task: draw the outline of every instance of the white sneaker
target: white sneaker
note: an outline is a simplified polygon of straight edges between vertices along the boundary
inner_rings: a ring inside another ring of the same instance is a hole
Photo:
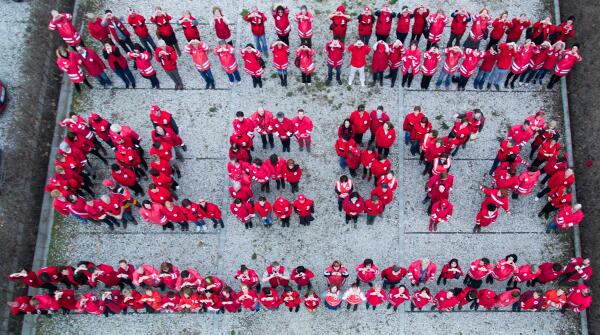
[[[541,199],[536,196],[534,200],[537,202]]]
[[[201,231],[201,227],[200,226],[196,226],[196,232],[200,232]]]

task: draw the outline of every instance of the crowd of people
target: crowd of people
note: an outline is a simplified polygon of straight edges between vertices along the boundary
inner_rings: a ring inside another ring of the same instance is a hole
[[[365,86],[365,72],[368,65],[367,56],[372,53],[370,68],[374,84],[383,85],[384,78],[389,78],[393,88],[400,71],[402,75],[402,86],[410,87],[415,76],[422,73],[420,89],[428,89],[433,76],[440,70],[435,86],[449,88],[451,81],[457,82],[457,90],[464,90],[470,78],[475,75],[473,86],[478,90],[504,87],[514,89],[517,79],[519,85],[542,84],[546,74],[552,74],[546,86],[549,90],[581,60],[577,43],[567,47],[567,43],[574,35],[574,16],[555,26],[549,16],[533,23],[525,13],[511,19],[506,11],[494,19],[486,7],[473,14],[465,8],[453,11],[449,16],[441,9],[434,12],[422,4],[411,11],[406,5],[396,14],[388,4],[376,10],[366,6],[356,18],[352,18],[342,5],[329,15],[332,38],[324,46],[327,59],[327,85],[332,84],[334,69],[337,83],[342,85],[341,72],[345,52],[350,54],[348,84],[352,85],[358,72],[360,85]],[[121,78],[127,88],[136,88],[136,81],[126,61],[131,60],[134,68],[158,90],[160,85],[152,59],[159,64],[175,84],[175,90],[185,88],[178,70],[178,62],[182,52],[172,22],[172,16],[160,7],[156,7],[149,19],[156,29],[155,34],[158,39],[155,43],[144,16],[130,8],[127,17],[118,17],[107,9],[103,15],[87,14],[88,34],[102,45],[101,53],[112,71]],[[290,19],[288,6],[275,4],[272,11],[277,40],[269,46],[266,37],[265,25],[269,18],[255,6],[242,19],[250,25],[254,41],[245,45],[239,52],[245,72],[252,77],[253,86],[262,88],[268,54],[272,53],[273,68],[282,86],[287,86],[290,52],[294,55],[293,63],[299,70],[303,85],[312,85],[312,75],[316,70],[312,38],[314,17],[305,5]],[[219,7],[213,7],[211,25],[219,42],[213,49],[203,41],[199,29],[200,20],[186,10],[176,24],[182,28],[186,43],[182,51],[188,54],[206,85],[206,89],[216,89],[209,56],[211,50],[216,56],[231,85],[241,82],[229,21]],[[71,21],[71,14],[52,11],[49,29],[57,31],[71,50],[61,46],[56,52],[58,68],[69,76],[78,91],[82,83],[92,88],[86,76],[94,77],[105,88],[113,84],[105,72],[107,66],[95,51],[85,46],[81,36]],[[345,44],[349,22],[357,21],[358,40]],[[292,20],[296,22],[300,45],[294,50],[290,44]],[[450,35],[445,48],[439,45],[448,24],[450,28]],[[419,44],[422,36],[427,40],[425,48],[421,51]],[[139,43],[133,42],[129,28],[138,37]],[[374,32],[377,40],[373,45],[368,45]],[[390,36],[396,19],[395,39]],[[464,35],[468,35],[461,47],[460,43]],[[409,31],[411,40],[406,41]],[[444,55],[444,64],[439,63]]]
[[[346,309],[356,311],[360,305],[365,305],[367,310],[385,306],[396,311],[404,302],[409,301],[411,311],[427,307],[440,312],[449,312],[467,305],[472,310],[478,310],[480,306],[488,310],[510,307],[512,311],[570,310],[577,313],[589,307],[592,300],[590,289],[579,280],[588,281],[593,273],[589,259],[572,258],[566,266],[553,262],[517,265],[518,255],[510,254],[493,265],[488,258],[477,259],[470,264],[468,271],[464,274],[457,259],[449,260],[438,272],[436,264],[427,259],[414,260],[407,268],[394,264],[380,271],[371,259],[366,259],[355,267],[355,280],[351,278],[347,267],[337,260],[325,269],[323,274],[327,282],[327,289],[320,296],[312,283],[316,273],[302,265],[289,269],[277,262],[272,262],[266,267],[262,276],[254,269],[242,264],[231,278],[239,283],[240,290],[236,291],[223,279],[213,275],[202,276],[194,267],[181,270],[170,262],[163,262],[158,269],[146,263],[137,267],[121,259],[117,268],[107,264],[95,264],[83,261],[74,266],[47,266],[35,272],[25,269],[10,275],[9,279],[27,286],[45,289],[48,293],[31,296],[21,296],[9,303],[13,315],[26,314],[79,313],[105,315],[143,311],[150,313],[200,313],[204,312],[225,313],[238,313],[242,311],[277,310],[281,307],[297,313],[302,305],[310,312],[317,311],[321,303],[330,310],[337,310],[345,303]],[[495,281],[507,281],[506,291],[499,292],[481,287],[484,281],[489,285]],[[445,290],[441,286],[435,295],[427,285],[447,285],[458,282],[462,277],[464,287]],[[98,288],[101,283],[105,289],[97,293],[92,292],[78,293],[83,287]],[[544,290],[534,288],[538,284],[560,285]],[[401,284],[406,276],[408,285]],[[522,289],[517,286],[524,283],[526,287]],[[345,286],[349,286],[343,294],[341,290]],[[361,287],[368,286],[364,292]],[[408,283],[413,291],[409,292]]]

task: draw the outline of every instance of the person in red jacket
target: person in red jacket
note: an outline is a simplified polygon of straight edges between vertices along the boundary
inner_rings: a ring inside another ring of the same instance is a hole
[[[584,217],[584,215],[581,209],[582,208],[581,204],[576,204],[572,206],[568,205],[560,209],[556,216],[550,219],[547,224],[546,233],[555,232],[553,233],[558,233],[559,228],[562,230],[566,230],[581,223]]]
[[[245,265],[241,265],[240,268],[233,277],[235,279],[239,281],[241,285],[247,286],[249,288],[259,291],[261,290],[260,278],[254,269],[249,268]]]
[[[575,313],[580,313],[584,311],[591,305],[592,301],[592,295],[590,290],[588,286],[582,283],[569,289],[567,293],[567,301],[561,310],[562,313],[568,309]]]
[[[155,58],[158,63],[160,63],[163,68],[167,74],[173,81],[175,84],[175,90],[180,90],[184,89],[183,83],[179,74],[177,66],[177,54],[174,48],[170,46],[168,46],[164,40],[159,40],[157,49],[155,51]]]
[[[466,30],[468,23],[472,20],[471,15],[465,7],[463,7],[459,10],[455,10],[451,15],[452,19],[451,26],[451,33],[446,47],[449,48],[453,46],[459,46],[462,38]]]
[[[527,170],[522,172],[518,177],[518,183],[515,189],[512,194],[512,199],[518,199],[519,195],[527,195],[531,194],[537,183],[540,176],[540,172],[536,166],[530,166]]]
[[[379,40],[373,47],[373,56],[371,64],[371,71],[373,75],[373,84],[374,86],[379,80],[380,86],[383,86],[384,72],[388,67],[390,50],[389,45],[382,40]]]
[[[387,290],[388,286],[392,289],[396,287],[407,274],[407,270],[395,264],[381,271],[381,277],[383,280],[383,288]]]
[[[113,72],[122,79],[126,86],[126,88],[133,87],[131,88],[136,88],[136,83],[135,79],[128,66],[127,60],[121,52],[119,48],[110,41],[106,43],[105,42],[102,52],[104,58]]]
[[[80,56],[74,51],[67,51],[67,49],[61,46],[56,51],[56,55],[57,57],[56,62],[59,70],[67,74],[67,75],[76,88],[77,92],[81,92],[81,83],[84,83],[88,88],[92,89],[93,87],[89,82],[85,76],[81,68],[83,62]]]
[[[426,20],[429,25],[429,32],[427,38],[426,50],[429,50],[433,45],[437,45],[440,41],[446,25],[450,22],[449,18],[445,15],[445,13],[442,9],[438,9],[438,11],[428,16]]]
[[[290,279],[294,281],[298,286],[298,290],[301,291],[303,287],[307,287],[308,291],[312,289],[311,279],[314,278],[314,273],[309,269],[302,266],[298,266],[292,270],[290,275]]]
[[[405,51],[401,59],[402,60],[401,71],[403,76],[402,79],[402,87],[405,87],[405,85],[410,88],[414,76],[418,75],[420,71],[421,57],[421,52],[418,48],[416,40],[410,43],[410,48]]]
[[[506,33],[511,30],[512,26],[512,22],[508,17],[508,12],[504,10],[501,15],[492,22],[492,30],[490,31],[488,44],[486,46],[486,51],[490,50],[492,47],[497,45],[499,41],[503,38]]]
[[[404,285],[399,285],[401,286],[391,289],[388,293],[388,302],[387,309],[393,308],[394,312],[396,312],[399,306],[404,302],[410,300],[410,293]]]
[[[460,76],[458,79],[458,83],[457,90],[460,90],[464,91],[466,86],[469,79],[474,73],[477,68],[479,63],[484,57],[484,53],[476,49],[471,49],[467,48],[464,53],[464,57],[461,64],[459,68],[459,72]]]
[[[306,198],[304,194],[299,194],[296,200],[293,201],[293,205],[294,211],[299,217],[299,224],[305,226],[309,226],[310,222],[314,220],[313,214],[314,212],[314,202],[312,199]]]
[[[223,14],[221,8],[217,6],[215,6],[212,11],[213,17],[213,24],[215,31],[215,33],[220,42],[226,43],[231,37],[231,30],[229,27],[230,22]]]
[[[491,47],[483,53],[483,60],[480,66],[474,81],[474,88],[481,90],[483,89],[483,85],[493,70],[496,62],[496,58],[498,51],[498,47],[496,46]]]
[[[211,69],[211,65],[207,53],[206,53],[209,49],[208,45],[198,39],[192,39],[184,48],[184,52],[189,53],[193,60],[196,68],[206,83],[205,89],[215,89],[215,81]]]
[[[273,55],[273,64],[278,76],[279,76],[282,88],[287,86],[288,67],[289,63],[289,46],[281,41],[275,41],[271,46],[271,51]]]
[[[365,74],[366,56],[370,53],[371,49],[368,45],[365,44],[359,40],[346,48],[351,55],[350,66],[350,72],[349,76],[348,83],[351,86],[353,83],[356,72],[360,73],[359,74],[359,80],[362,87],[365,87]]]
[[[574,26],[575,16],[569,16],[566,21],[561,22],[555,29],[555,34],[551,35],[551,43],[555,43],[558,41],[566,42],[574,36]]]
[[[244,68],[247,73],[251,75],[253,82],[253,87],[256,88],[257,86],[262,89],[262,76],[264,73],[264,69],[262,65],[264,62],[262,59],[262,54],[259,50],[255,48],[253,44],[247,44],[244,49],[241,50],[240,53],[244,62]]]
[[[471,29],[469,31],[469,35],[463,44],[463,48],[479,49],[479,44],[487,34],[488,28],[491,22],[491,18],[489,14],[489,10],[486,8],[482,8],[479,13],[473,16],[473,21],[471,25]]]
[[[280,220],[283,227],[290,227],[290,219],[292,212],[292,206],[290,202],[284,198],[278,197],[273,204],[273,211]]]
[[[481,285],[483,283],[483,279],[487,277],[492,271],[492,267],[488,258],[482,258],[476,260],[472,262],[468,272],[463,281],[464,285],[478,289]]]
[[[312,74],[315,70],[315,64],[313,60],[314,50],[306,45],[302,45],[295,51],[296,58],[295,62],[299,68],[301,72],[302,78],[302,83],[306,85],[312,85],[311,77],[312,79]]]
[[[156,45],[153,39],[148,30],[146,23],[146,19],[140,13],[135,12],[132,8],[128,8],[128,14],[127,21],[133,28],[134,32],[138,37],[141,43],[148,52],[152,53],[152,51],[156,49]]]
[[[430,47],[428,51],[424,53],[423,58],[423,63],[421,69],[423,75],[421,81],[421,89],[428,89],[432,78],[437,71],[437,67],[441,57],[437,44],[435,44]]]
[[[511,67],[514,55],[515,55],[517,47],[514,42],[506,42],[498,44],[498,51],[496,54],[496,63],[492,71],[489,76],[487,84],[487,89],[489,90],[493,84],[497,91],[500,91],[500,84],[505,78]]]
[[[260,12],[256,6],[253,6],[250,12],[243,17],[244,21],[249,22],[251,26],[252,36],[253,34],[256,47],[261,53],[265,54],[265,57],[268,57],[268,46],[266,38],[265,27],[265,23],[267,20],[267,16],[262,12]]]
[[[288,308],[290,312],[295,311],[293,312],[298,312],[300,307],[301,301],[301,299],[299,293],[289,286],[288,286],[286,287],[285,287],[280,299],[282,304],[283,304]]]
[[[186,10],[181,18],[177,22],[182,28],[185,37],[188,42],[195,40],[199,40],[201,37],[198,28],[199,21],[194,17],[193,17],[190,11]]]
[[[88,31],[92,37],[103,44],[111,42],[109,35],[110,33],[108,27],[102,25],[102,18],[97,16],[93,13],[87,13],[86,18],[88,19],[87,24]]]
[[[411,36],[410,43],[416,42],[416,46],[418,46],[419,41],[425,30],[425,26],[428,24],[426,20],[430,12],[429,8],[423,5],[419,5],[414,9],[413,14],[413,19],[412,32]]]
[[[306,145],[307,152],[311,153],[311,134],[313,130],[313,123],[311,119],[305,115],[304,109],[298,109],[296,116],[291,120],[294,128],[294,134],[298,142],[300,152],[303,151]]]
[[[230,209],[233,215],[235,215],[241,223],[243,223],[246,229],[252,228],[253,223],[252,222],[252,217],[254,217],[254,211],[250,202],[243,202],[240,198],[236,198],[232,204],[230,205]]]
[[[384,303],[388,298],[385,291],[382,288],[380,284],[376,284],[368,290],[365,295],[366,299],[366,307],[367,311],[371,306],[374,311],[376,307]]]
[[[218,45],[213,51],[217,56],[221,65],[222,69],[224,70],[228,77],[230,85],[241,82],[241,78],[239,72],[238,67],[235,56],[235,48],[231,45],[221,40]]]
[[[591,263],[589,258],[576,257],[572,258],[564,269],[562,274],[557,280],[559,284],[563,284],[569,282],[575,282],[579,280],[589,281],[592,275],[592,268]]]
[[[56,30],[66,44],[74,48],[76,46],[80,45],[84,45],[81,36],[78,31],[73,25],[72,20],[72,15],[68,13],[60,13],[56,10],[51,10],[51,19],[48,25],[48,29],[53,31]]]
[[[130,33],[124,25],[120,20],[120,19],[113,15],[112,11],[108,8],[105,13],[101,23],[103,26],[107,27],[112,37],[113,41],[118,42],[121,47],[125,52],[129,52],[133,50],[134,45],[130,37]]]
[[[276,117],[273,121],[271,126],[275,134],[279,137],[282,144],[282,152],[290,152],[291,137],[294,132],[294,126],[291,120],[285,116],[283,112],[277,112]]]
[[[543,304],[543,290],[530,290],[525,292],[520,295],[519,301],[514,311],[519,312],[523,310],[528,311],[541,311]]]
[[[124,166],[123,167],[116,164],[111,164],[111,176],[116,182],[122,186],[127,187],[134,191],[136,196],[143,195],[145,194],[143,189],[139,183],[136,175],[134,171]]]
[[[442,222],[448,222],[452,215],[453,209],[453,205],[446,199],[435,202],[432,206],[430,214],[430,218],[429,231],[437,231],[437,225]]]
[[[548,89],[552,89],[555,84],[563,77],[567,75],[578,62],[582,61],[582,58],[579,52],[579,44],[574,44],[571,48],[566,50],[563,52],[554,69],[554,72],[548,83],[546,87]]]
[[[342,83],[341,78],[341,69],[343,62],[343,54],[345,50],[345,47],[343,43],[336,39],[327,42],[325,46],[325,50],[327,54],[327,59],[328,77],[326,83],[329,87],[333,78],[333,71],[335,68],[336,74],[336,80],[339,85],[343,84]]]
[[[531,60],[537,47],[531,40],[527,39],[526,41],[515,50],[513,61],[512,60],[510,71],[507,76],[504,83],[504,88],[508,88],[509,80],[511,89],[514,89],[514,85],[515,81],[519,78],[523,78],[526,72],[529,68]]]
[[[160,83],[156,76],[156,72],[152,66],[151,59],[151,54],[147,51],[140,45],[136,43],[133,46],[132,51],[127,53],[127,58],[135,61],[135,65],[142,76],[150,81],[152,88],[160,89]]]
[[[156,35],[161,39],[169,46],[175,49],[178,55],[180,56],[181,52],[175,33],[171,24],[171,16],[159,6],[156,6],[153,15],[150,17],[150,21],[156,25]]]
[[[500,143],[500,147],[495,158],[491,168],[488,175],[492,175],[497,168],[501,163],[506,162],[509,156],[514,155],[518,155],[520,151],[520,147],[516,145],[514,141],[509,139],[505,139]]]
[[[437,293],[434,298],[434,305],[432,306],[432,310],[436,309],[440,312],[448,312],[453,311],[455,307],[460,303],[459,299],[454,295],[453,291],[444,291],[442,290]]]
[[[436,264],[432,262],[429,259],[425,258],[423,259],[415,260],[409,265],[408,270],[408,279],[412,286],[418,286],[422,283],[425,284],[428,282],[433,282],[435,279],[436,268],[437,268]]]
[[[543,19],[533,24],[532,31],[531,39],[536,45],[540,45],[545,41],[550,40],[550,36],[554,34],[556,27],[551,21],[551,17],[548,16]]]
[[[343,5],[337,7],[335,12],[329,14],[329,18],[331,21],[330,30],[332,31],[334,39],[339,40],[343,44],[345,40],[347,27],[348,23],[351,21],[351,17],[345,13],[345,9]]]
[[[531,26],[531,22],[527,15],[523,13],[518,17],[513,18],[511,22],[511,28],[508,32],[506,42],[509,43],[514,42],[518,42],[520,39],[524,30]]]
[[[359,38],[364,44],[368,45],[370,38],[372,34],[373,28],[375,21],[375,17],[370,7],[365,5],[362,11],[357,17],[358,29],[358,34]]]
[[[259,300],[263,307],[269,310],[277,310],[283,301],[279,296],[277,292],[274,288],[268,287],[264,287],[261,292],[259,296]]]
[[[260,220],[262,224],[268,228],[269,228],[273,225],[272,218],[272,205],[267,200],[264,196],[260,196],[258,200],[254,205],[254,212],[258,215]]]
[[[389,154],[390,149],[393,145],[396,139],[396,133],[393,124],[389,121],[387,121],[376,131],[375,136],[375,142],[377,149],[378,155],[383,159],[387,158]]]
[[[394,18],[396,17],[396,13],[392,12],[389,5],[385,4],[380,10],[375,11],[375,17],[377,17],[375,24],[375,33],[378,41],[382,41],[386,42],[389,37],[391,30]]]
[[[345,213],[345,223],[348,224],[351,219],[354,223],[354,229],[357,225],[358,216],[365,210],[365,206],[364,199],[356,192],[352,192],[349,196],[344,199],[342,207]]]
[[[368,225],[373,225],[374,222],[376,217],[382,215],[384,208],[384,204],[380,201],[378,196],[371,195],[370,199],[369,199],[365,201],[365,213],[367,214],[366,223]]]
[[[293,20],[297,22],[297,26],[298,34],[300,39],[300,43],[312,47],[312,41],[313,31],[312,27],[313,17],[311,13],[308,10],[306,5],[302,5],[300,8],[300,12],[294,16]]]
[[[447,280],[458,279],[464,274],[459,264],[457,259],[452,259],[442,267],[440,274],[437,280],[437,284],[440,285],[442,282],[445,286],[447,284]]]
[[[287,6],[280,3],[278,3],[273,6],[272,10],[272,14],[275,22],[275,30],[279,40],[283,42],[287,45],[289,45],[289,34],[291,30],[291,27],[289,19],[289,10]]]
[[[400,44],[405,43],[406,38],[410,29],[410,25],[413,15],[407,6],[403,6],[400,13],[396,14],[398,19],[396,30],[396,37]]]
[[[410,308],[412,312],[416,307],[420,311],[426,306],[429,304],[434,302],[434,298],[431,294],[429,288],[425,287],[423,287],[423,288],[413,294]]]

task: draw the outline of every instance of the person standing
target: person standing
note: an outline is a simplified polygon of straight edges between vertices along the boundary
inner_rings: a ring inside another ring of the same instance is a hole
[[[440,73],[436,82],[436,89],[439,89],[443,82],[446,89],[448,89],[453,75],[459,68],[459,64],[460,60],[464,57],[464,53],[462,49],[458,46],[447,48],[444,50],[445,60],[444,64],[443,69]]]
[[[476,49],[468,49],[468,47],[465,51],[464,57],[461,64],[459,68],[459,72],[460,76],[458,80],[457,90],[464,91],[468,82],[469,78],[473,75],[479,63],[484,57],[484,53]]]
[[[276,217],[280,219],[282,227],[290,227],[290,219],[292,212],[292,206],[290,202],[286,199],[282,197],[278,197],[273,204],[273,211]]]
[[[371,64],[371,70],[373,77],[373,86],[379,81],[380,86],[383,86],[384,72],[388,68],[389,60],[389,54],[390,52],[389,45],[382,40],[379,40],[373,47],[373,56]]]
[[[452,19],[451,28],[451,33],[446,47],[450,48],[453,46],[459,46],[462,38],[466,30],[468,23],[472,20],[471,15],[465,7],[463,7],[459,10],[455,10],[451,15]]]
[[[213,19],[213,24],[217,38],[221,41],[218,42],[223,42],[227,43],[231,36],[231,31],[229,27],[229,21],[224,16],[220,7],[216,6],[212,9]]]
[[[303,5],[300,8],[300,12],[295,15],[294,19],[297,23],[297,27],[298,33],[300,39],[300,43],[312,47],[312,40],[313,33],[312,26],[313,18],[312,14],[308,11],[307,6]]]
[[[175,90],[183,90],[184,88],[181,78],[178,71],[177,64],[177,60],[178,56],[174,48],[168,45],[163,39],[158,41],[158,47],[155,51],[155,58],[157,62],[159,62],[169,77],[174,81],[175,85]]]
[[[190,10],[185,10],[183,15],[178,21],[178,23],[182,28],[184,35],[189,43],[193,40],[200,40],[201,38],[200,33],[198,29],[199,22],[196,18],[192,16]]]
[[[532,42],[538,45],[542,44],[545,41],[549,40],[551,35],[553,34],[556,28],[554,24],[552,24],[550,15],[543,19],[533,24],[531,38]]]
[[[398,72],[401,66],[402,62],[402,58],[404,51],[404,47],[401,41],[398,39],[393,42],[389,44],[389,56],[388,56],[390,72],[386,78],[389,77],[391,80],[391,87],[393,88],[397,79]]]
[[[290,183],[292,193],[296,193],[299,190],[298,185],[301,179],[302,175],[302,170],[298,164],[297,165],[293,159],[289,159],[283,169],[283,175],[285,182]]]
[[[358,217],[365,209],[365,205],[364,200],[357,192],[353,192],[344,199],[342,207],[345,213],[345,223],[348,224],[351,219],[354,223],[354,228],[358,227],[357,226]]]
[[[113,72],[119,76],[125,84],[127,89],[128,87],[136,88],[136,83],[135,78],[128,67],[127,60],[123,55],[118,47],[111,43],[105,43],[103,49],[102,53],[109,66]]]
[[[329,86],[331,83],[333,76],[333,71],[335,68],[336,74],[336,80],[339,85],[343,84],[342,83],[341,78],[341,69],[343,62],[343,54],[345,50],[344,44],[336,39],[334,39],[326,43],[325,48],[327,55],[327,59],[328,77],[326,83]]]
[[[205,89],[215,89],[215,81],[211,70],[211,66],[210,62],[206,53],[209,49],[208,45],[204,42],[197,39],[193,39],[185,46],[184,51],[191,56],[197,70],[205,81],[206,85]]]
[[[483,53],[483,60],[480,66],[477,74],[474,81],[474,88],[481,90],[483,89],[483,85],[488,77],[492,71],[496,62],[496,56],[498,52],[497,50],[497,46],[494,46],[489,49]]]
[[[373,30],[373,26],[375,21],[375,17],[372,12],[369,6],[364,6],[363,11],[359,14],[357,18],[358,24],[358,32],[359,38],[363,43],[368,45]]]
[[[313,60],[314,50],[309,47],[305,45],[301,45],[295,52],[296,58],[296,62],[301,72],[302,78],[302,83],[306,85],[312,85],[312,81],[311,78],[312,74],[315,70],[315,65]]]
[[[355,141],[359,146],[363,146],[363,135],[370,129],[371,121],[370,114],[366,112],[364,104],[360,104],[355,111],[352,112],[349,119],[351,124],[352,128],[353,137]]]
[[[298,142],[300,152],[303,151],[306,145],[307,152],[311,153],[311,134],[313,130],[313,123],[311,119],[305,115],[304,109],[298,109],[297,116],[292,119],[292,123],[294,128],[294,134]]]
[[[383,123],[383,124],[377,131],[375,135],[375,142],[377,149],[377,151],[381,158],[386,158],[389,154],[390,149],[393,145],[396,139],[396,133],[393,124],[389,121]]]
[[[127,58],[135,61],[135,65],[142,76],[150,81],[152,88],[160,89],[160,84],[158,78],[157,80],[156,72],[152,65],[151,60],[151,54],[147,51],[139,44],[134,44],[132,51],[127,53]]]
[[[351,17],[345,13],[345,8],[343,4],[337,7],[335,12],[329,14],[329,18],[331,21],[330,30],[332,31],[334,39],[339,40],[341,44],[344,44],[346,35],[347,25],[351,21]]]
[[[289,45],[289,34],[291,30],[291,27],[289,19],[289,10],[285,4],[278,3],[273,6],[272,13],[274,19],[275,25],[275,31],[278,36],[279,40],[283,42],[287,45]]]
[[[213,51],[217,56],[221,65],[222,69],[224,70],[228,77],[230,85],[241,82],[241,78],[239,72],[238,67],[235,56],[235,48],[231,45],[221,40],[218,45]]]
[[[177,55],[181,56],[181,51],[178,44],[175,33],[172,26],[170,22],[171,16],[158,5],[155,9],[154,15],[150,17],[150,21],[156,25],[156,35],[161,39],[169,46],[175,49],[177,53]]]
[[[352,307],[352,311],[356,311],[358,308],[358,306],[367,300],[364,294],[357,283],[353,283],[351,287],[346,291],[342,297],[342,301],[343,300],[347,302],[347,310],[350,310]]]
[[[405,41],[409,31],[410,31],[410,27],[411,19],[413,18],[413,14],[412,14],[407,6],[403,6],[400,13],[399,12],[397,16],[398,20],[396,30],[396,38],[403,44]]]
[[[299,194],[296,200],[294,200],[293,205],[295,213],[299,215],[299,224],[303,226],[309,226],[310,222],[314,220],[313,214],[315,210],[314,207],[314,202],[312,199],[306,198],[304,194]]]
[[[267,149],[268,144],[272,150],[274,147],[274,141],[272,124],[273,122],[273,114],[269,111],[264,109],[261,105],[251,116],[254,125],[256,125],[256,129],[261,138],[262,144],[262,149]]]
[[[406,50],[402,57],[402,65],[401,69],[403,77],[402,78],[402,87],[405,87],[405,85],[409,88],[411,87],[412,81],[415,75],[418,75],[420,71],[421,57],[421,51],[418,49],[417,42],[413,41],[410,46],[410,49]]]
[[[429,24],[429,32],[427,37],[427,41],[426,50],[430,49],[432,45],[437,45],[441,41],[441,37],[444,31],[445,27],[450,21],[441,8],[436,12],[427,17],[427,21]]]
[[[279,137],[282,144],[282,152],[290,152],[291,137],[294,131],[294,126],[291,120],[285,116],[283,112],[278,112],[275,119],[273,119],[272,127],[275,134]]]
[[[576,64],[583,60],[579,52],[579,44],[574,44],[571,49],[568,49],[563,52],[554,69],[554,72],[548,83],[546,87],[548,89],[552,89],[557,82],[568,74]]]
[[[252,32],[257,50],[265,55],[265,57],[268,57],[268,48],[265,31],[265,23],[267,19],[266,15],[258,10],[257,6],[253,6],[250,12],[243,17],[243,20],[250,23]]]
[[[380,10],[375,11],[375,15],[377,18],[375,24],[375,32],[377,39],[377,41],[381,41],[386,42],[389,37],[392,28],[393,20],[396,16],[396,13],[392,12],[388,4],[384,4]]]
[[[67,51],[67,49],[61,46],[56,51],[56,55],[57,57],[56,62],[58,67],[62,72],[66,73],[69,78],[76,88],[77,92],[81,92],[81,83],[84,83],[88,88],[92,89],[93,87],[89,82],[82,71],[80,66],[82,61],[76,52],[72,51]]]
[[[141,43],[148,52],[152,53],[156,49],[156,45],[153,39],[148,30],[146,23],[146,19],[140,14],[136,12],[131,8],[127,9],[129,14],[127,18],[127,22],[133,27],[134,32],[138,37]]]
[[[289,49],[288,45],[283,42],[278,40],[273,43],[271,47],[271,52],[273,56],[273,64],[279,78],[282,87],[286,87],[287,85],[288,68],[289,60]],[[303,83],[305,78],[304,73],[303,74]]]
[[[412,32],[410,42],[412,46],[413,41],[417,47],[422,36],[425,30],[425,27],[427,23],[427,18],[430,12],[429,8],[423,5],[418,5],[413,12],[413,19]]]
[[[359,74],[359,78],[361,86],[365,88],[365,74],[366,56],[370,53],[371,49],[368,45],[359,40],[348,47],[348,52],[352,53],[351,54],[350,67],[350,72],[348,82],[349,85],[352,86],[356,72],[360,73]]]
[[[486,46],[486,51],[497,45],[499,41],[503,38],[506,32],[512,28],[512,22],[509,20],[507,11],[504,11],[500,16],[493,21],[488,43]]]
[[[510,80],[511,89],[514,89],[514,85],[515,81],[525,73],[530,66],[530,62],[534,54],[535,45],[532,41],[528,39],[520,46],[516,50],[514,54],[514,58],[512,62],[510,72],[506,78],[504,85],[504,88],[508,88],[508,84]]]
[[[106,66],[96,52],[91,49],[79,45],[75,48],[82,62],[81,63],[86,70],[89,75],[93,77],[106,89],[108,86],[112,86],[112,81],[108,77],[104,71],[106,68]]]
[[[470,31],[469,30],[469,35],[463,44],[463,48],[479,49],[479,46],[481,42],[488,33],[488,28],[490,24],[490,19],[489,12],[487,8],[483,8],[479,13],[473,16],[473,20]]]
[[[67,45],[73,48],[78,45],[83,44],[81,36],[78,31],[73,25],[72,20],[72,15],[68,13],[60,13],[56,10],[51,10],[51,19],[48,25],[48,29],[52,31],[57,31],[60,36]]]
[[[513,18],[511,22],[511,28],[507,34],[506,43],[515,43],[519,41],[521,37],[524,30],[531,26],[531,22],[527,16],[527,15],[523,13],[518,17]]]
[[[423,54],[423,58],[422,71],[421,88],[427,90],[432,78],[435,74],[437,72],[437,68],[438,64],[441,59],[441,55],[438,48],[436,44],[433,44],[429,50]]]
[[[513,58],[516,52],[516,44],[513,42],[507,42],[505,43],[500,43],[496,56],[496,63],[492,71],[489,76],[487,84],[487,89],[489,90],[493,84],[497,91],[500,91],[500,83],[503,81],[510,69],[512,64]]]
[[[561,41],[565,43],[574,36],[574,26],[575,16],[569,16],[566,21],[563,22],[555,28],[555,33],[552,37],[552,43],[556,43],[557,41]]]
[[[130,37],[130,33],[120,20],[120,19],[114,16],[111,10],[107,9],[105,13],[104,17],[102,21],[102,25],[108,27],[108,28],[113,39],[116,42],[120,45],[122,49],[128,52],[132,51],[134,49],[134,45]]]
[[[253,82],[253,87],[256,88],[257,86],[262,89],[262,76],[264,73],[264,61],[262,58],[262,53],[251,44],[247,44],[245,48],[240,51],[242,58],[244,62],[244,67],[246,72],[251,75]]]
[[[109,29],[101,24],[103,19],[99,17],[92,13],[86,13],[86,17],[88,20],[87,25],[88,31],[91,36],[98,41],[103,44],[111,42]]]

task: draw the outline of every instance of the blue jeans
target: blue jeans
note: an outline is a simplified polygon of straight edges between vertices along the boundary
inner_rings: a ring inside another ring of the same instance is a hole
[[[100,76],[95,77],[99,83],[103,86],[112,85],[112,82],[109,78],[104,71],[99,75]]]
[[[261,223],[266,226],[269,225],[269,226],[273,224],[272,219],[272,217],[270,213],[266,218],[261,218]]]
[[[148,36],[144,38],[140,38],[140,41],[143,47],[151,54],[153,54],[154,50],[157,48],[155,43],[152,38],[151,35],[148,35]]]
[[[496,66],[494,66],[494,68],[491,73],[488,80],[488,84],[499,85],[506,76],[509,70],[510,69],[500,69]]]
[[[336,306],[333,306],[329,305],[325,300],[324,303],[325,307],[331,310],[336,310],[342,305],[340,304]]]
[[[125,84],[128,89],[131,84],[135,88],[136,84],[135,78],[129,68],[127,67],[123,69],[117,69],[114,71],[116,75],[120,77]]]
[[[80,216],[76,214],[72,213],[70,214],[82,224],[88,224],[88,220],[87,219]]]
[[[527,82],[530,82],[532,78],[535,82],[536,81],[539,79],[540,83],[540,85],[548,70],[544,68],[542,68],[538,70],[530,73],[528,79],[527,77]]]
[[[405,135],[404,137],[405,141],[405,145],[408,145],[410,142],[410,133],[409,131],[405,131]]]
[[[479,70],[475,79],[474,84],[475,88],[477,88],[480,86],[482,87],[486,80],[490,72]]]
[[[282,69],[284,70],[276,70],[276,73],[281,76],[286,75],[288,74],[288,70],[286,69]]]
[[[558,232],[558,225],[554,222],[554,218],[550,218],[548,222],[547,228],[547,232],[559,233]]]
[[[264,54],[267,54],[268,52],[268,47],[266,39],[266,34],[262,34],[264,35],[258,36],[254,35],[255,43],[255,47]]]
[[[205,226],[206,224],[204,220],[202,219],[199,220],[195,222],[193,222],[196,226],[201,227]]]
[[[132,212],[130,209],[126,209],[123,213],[122,218],[122,223],[132,222],[132,223],[136,222],[136,219],[133,217]]]
[[[214,82],[214,78],[212,74],[211,69],[209,69],[205,71],[198,71],[207,84],[215,83]]]
[[[231,83],[238,82],[242,81],[238,70],[236,70],[232,73],[227,73],[228,78]]]
[[[341,169],[345,169],[347,166],[346,161],[344,157],[339,157],[339,165]]]
[[[446,71],[442,70],[436,82],[436,88],[439,88],[441,85],[443,81],[445,86],[445,87],[449,87],[451,82],[452,74],[447,73]]]

